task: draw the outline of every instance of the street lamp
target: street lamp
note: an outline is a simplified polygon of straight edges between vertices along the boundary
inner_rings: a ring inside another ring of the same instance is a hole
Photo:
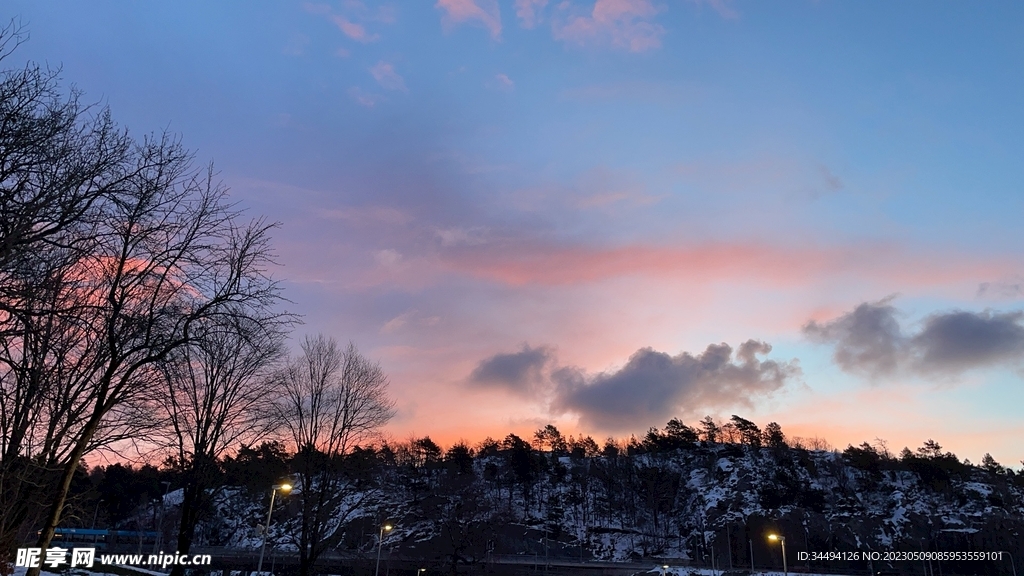
[[[667,565],[663,565],[662,568],[662,576],[667,576],[667,572],[669,568],[669,566]]]
[[[417,571],[417,576],[420,576],[421,573],[425,572],[426,569],[424,568],[419,568]]]
[[[171,484],[169,481],[162,481],[161,484],[164,487],[163,496],[160,501],[159,518],[156,529],[157,533],[154,543],[153,553],[156,554],[158,550],[158,546],[162,547],[163,541],[163,523],[165,502],[168,491]]]
[[[785,537],[780,535],[770,534],[768,537],[769,540],[775,541],[777,540],[781,542],[781,547],[783,559],[784,571],[784,575],[788,576],[788,570],[786,561],[785,542]]]
[[[1006,551],[1002,551],[1001,550],[1000,555],[1005,554],[1009,557],[1011,565],[1011,568],[1013,576],[1017,576],[1013,557],[1011,553]],[[1001,555],[1000,558],[1001,560]]]
[[[263,538],[258,565],[257,572],[262,574],[262,566],[269,529],[276,493],[278,490],[285,494],[291,491],[292,487],[290,484],[284,483],[282,484],[272,486],[272,490],[266,523],[264,527]]]
[[[384,532],[393,530],[393,526],[390,524],[385,524],[380,527],[380,531],[378,541],[378,552],[375,572],[375,576],[379,576],[379,566],[381,554],[382,541]]]
[[[99,507],[104,501],[105,500],[101,499],[97,501],[96,508],[94,512],[94,517],[92,523],[91,529],[95,530],[98,516]]]

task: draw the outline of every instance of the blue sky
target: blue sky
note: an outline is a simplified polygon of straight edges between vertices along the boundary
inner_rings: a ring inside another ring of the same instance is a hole
[[[838,446],[879,437],[898,449],[931,439],[977,462],[986,450],[1006,465],[1020,462],[1021,361],[1024,357],[1022,232],[1024,9],[1019,3],[617,0],[450,0],[424,1],[92,3],[12,1],[0,13],[21,20],[32,37],[8,62],[31,60],[62,66],[63,75],[138,136],[168,128],[216,168],[243,206],[282,223],[276,237],[287,294],[307,322],[299,329],[352,340],[390,372],[400,412],[390,428],[395,437],[425,433],[443,441],[529,432],[549,422],[576,433],[621,435],[664,423],[666,416],[743,415],[763,424],[775,419],[792,435],[825,437]],[[709,370],[707,346],[728,343],[729,361]],[[739,359],[741,344],[752,339],[773,345],[750,361]],[[595,398],[618,399],[620,419],[615,421]],[[871,312],[884,322],[860,323]]]

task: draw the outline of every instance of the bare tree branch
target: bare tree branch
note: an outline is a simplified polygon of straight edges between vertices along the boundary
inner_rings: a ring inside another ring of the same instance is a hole
[[[369,361],[350,343],[345,350],[340,350],[334,340],[321,335],[306,338],[302,345],[303,356],[288,363],[280,378],[283,397],[280,403],[281,419],[297,452],[295,460],[301,501],[301,529],[299,535],[300,573],[305,576],[311,573],[336,524],[332,519],[345,516],[348,512],[342,508],[351,502],[350,494],[354,485],[346,475],[345,456],[359,443],[371,439],[393,416],[394,401],[387,395],[388,380],[379,364]]]

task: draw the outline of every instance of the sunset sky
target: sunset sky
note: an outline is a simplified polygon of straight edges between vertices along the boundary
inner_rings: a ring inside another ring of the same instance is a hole
[[[442,444],[531,431],[552,422],[566,434],[637,435],[676,416],[692,424],[705,415],[779,422],[788,436],[823,437],[837,447],[883,438],[893,452],[931,439],[977,463],[985,452],[1018,469],[1024,454],[1024,6],[1020,2],[633,0],[344,0],[337,2],[48,2],[8,0],[0,17],[21,19],[31,37],[4,65],[34,60],[54,66],[137,137],[165,129],[179,134],[201,164],[211,160],[241,206],[281,223],[274,240],[289,309],[304,315],[295,337],[321,332],[355,344],[389,373],[398,411],[387,431],[398,440],[427,434]]]

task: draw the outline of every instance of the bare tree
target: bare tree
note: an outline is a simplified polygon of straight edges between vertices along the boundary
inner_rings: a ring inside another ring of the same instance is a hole
[[[212,171],[194,170],[192,156],[173,138],[163,135],[137,142],[115,126],[108,112],[79,105],[80,93],[61,90],[57,73],[32,65],[0,73],[0,457],[0,546],[8,550],[14,533],[25,524],[24,497],[30,494],[45,509],[37,545],[47,548],[65,508],[70,483],[85,454],[143,434],[152,422],[152,404],[164,378],[158,365],[227,320],[265,325],[280,316],[272,310],[279,301],[279,288],[266,272],[270,265],[269,224],[261,220],[247,221],[227,200],[225,188],[214,182]],[[0,61],[8,57],[25,35],[13,24],[0,31]]]
[[[204,334],[211,318],[242,317],[259,322],[274,316],[272,308],[278,299],[278,288],[266,274],[270,253],[268,232],[271,226],[261,221],[245,223],[226,201],[226,190],[213,182],[212,174],[196,174],[191,167],[191,157],[173,140],[163,138],[144,142],[136,152],[141,167],[130,181],[128,192],[115,199],[100,224],[99,242],[81,261],[83,276],[75,291],[81,310],[89,312],[98,343],[89,385],[80,387],[76,394],[63,398],[63,406],[81,416],[76,430],[63,439],[70,446],[37,544],[47,548],[59,521],[74,471],[103,429],[121,429],[128,423],[115,417],[139,413],[130,409],[152,398],[154,388],[161,380],[157,364]]]
[[[191,549],[196,526],[212,500],[219,470],[218,460],[232,449],[258,442],[275,428],[274,410],[277,387],[270,377],[270,370],[283,354],[283,339],[289,323],[287,317],[275,322],[256,322],[239,314],[213,320],[214,326],[202,331],[202,337],[179,349],[163,366],[166,383],[163,397],[167,423],[166,433],[175,453],[173,459],[182,474],[183,496],[176,551],[183,554]],[[184,574],[184,568],[176,565],[171,574]]]
[[[345,473],[345,457],[358,443],[371,439],[393,416],[393,401],[387,394],[388,380],[379,364],[370,361],[360,354],[353,344],[341,351],[334,340],[321,335],[306,338],[302,345],[302,356],[290,363],[280,379],[284,397],[280,405],[282,420],[296,448],[295,466],[301,502],[301,525],[298,542],[301,575],[307,576],[326,547],[339,538],[334,532],[357,503],[346,497],[357,492],[353,482]],[[360,492],[363,499],[370,494],[365,490]]]
[[[125,132],[117,128],[106,109],[80,105],[80,92],[60,89],[59,72],[32,64],[0,71],[0,563],[28,517],[28,509],[39,509],[40,499],[50,487],[53,465],[68,456],[67,433],[82,416],[62,403],[66,395],[88,383],[98,343],[89,323],[92,318],[74,294],[82,278],[81,257],[95,247],[98,220],[110,201],[122,192],[134,168],[132,143]],[[6,62],[28,35],[13,21],[0,30],[0,61]],[[93,442],[105,436],[101,428]]]
[[[130,174],[124,160],[131,150],[131,141],[126,132],[117,128],[106,108],[95,109],[80,103],[81,93],[73,88],[66,93],[59,87],[59,70],[44,69],[32,63],[20,68],[0,71],[0,270],[6,271],[7,266],[18,252],[37,248],[42,241],[65,245],[70,230],[89,223],[98,204],[122,186]],[[13,21],[0,30],[0,61],[5,60],[28,37],[23,29]]]
[[[0,539],[8,547],[12,539],[23,539],[28,534],[18,533],[30,518],[30,512],[43,508],[56,471],[69,454],[70,446],[66,439],[75,433],[83,417],[83,407],[65,401],[92,385],[101,344],[87,317],[70,312],[75,309],[72,286],[75,278],[58,258],[49,253],[33,271],[8,278],[6,303],[9,310],[18,310],[7,317],[0,340],[0,466]],[[94,438],[93,445],[114,435],[99,433]]]

